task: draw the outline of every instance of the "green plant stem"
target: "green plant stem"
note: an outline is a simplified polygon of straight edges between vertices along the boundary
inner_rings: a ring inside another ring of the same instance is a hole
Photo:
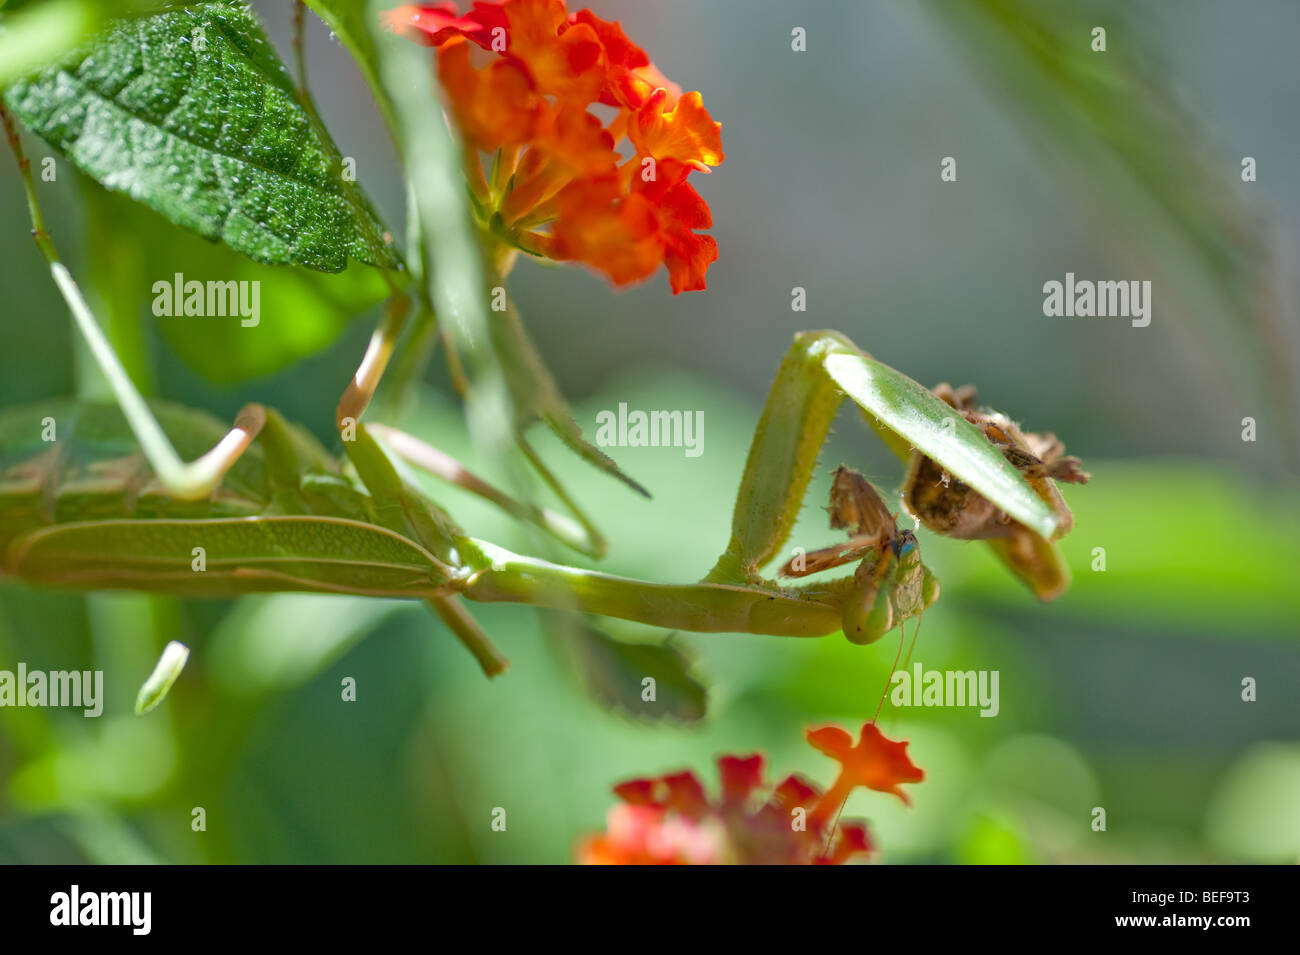
[[[35,190],[34,183],[30,169],[30,159],[25,156],[17,130],[10,114],[0,101],[0,116],[10,148],[15,155],[26,195],[30,218],[33,226],[32,234],[37,246],[52,265],[58,261],[57,253],[47,229]]]
[[[305,5],[302,0],[294,0],[292,27],[292,41],[299,96],[305,106],[311,102],[311,98],[308,85],[303,40]],[[307,107],[314,110],[315,107]]]
[[[397,138],[408,181],[424,259],[421,265],[423,291],[468,365],[470,386],[466,402],[471,429],[497,458],[507,459],[516,430],[516,418],[502,370],[491,345],[486,277],[481,246],[466,200],[458,146],[436,106],[442,101],[420,47],[381,31],[378,4],[370,3],[372,38],[379,52],[379,75],[398,119]]]

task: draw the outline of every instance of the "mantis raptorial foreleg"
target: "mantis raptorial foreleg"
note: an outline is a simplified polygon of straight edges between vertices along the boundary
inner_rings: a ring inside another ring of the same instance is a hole
[[[819,368],[818,357],[825,351],[822,340],[807,334],[798,336],[780,366],[754,434],[736,500],[731,541],[706,580],[742,582],[755,578],[759,569],[774,558],[791,533],[818,458],[843,395],[836,384]]]
[[[842,386],[826,366],[831,355],[864,356],[841,335],[829,332],[799,334],[781,365],[756,430],[735,507],[731,542],[706,580],[762,580],[757,571],[773,559],[791,533],[820,452],[843,395]],[[854,537],[846,544],[806,554],[801,573],[812,573],[858,559],[862,561],[839,601],[842,629],[855,642],[871,642],[923,610],[938,597],[938,582],[922,564],[915,538],[908,532],[899,532],[894,518],[870,484],[850,469],[837,470],[829,507],[832,528],[849,530]],[[794,575],[793,565],[788,561],[782,572]],[[866,410],[876,412],[857,397]]]
[[[260,405],[249,404],[240,411],[232,428],[211,450],[193,462],[184,462],[177,453],[130,377],[95,318],[69,271],[61,262],[44,222],[31,177],[30,162],[24,154],[16,129],[7,111],[0,104],[0,117],[25,186],[36,243],[47,259],[53,280],[63,297],[97,365],[102,372],[163,489],[170,495],[182,500],[197,500],[207,497],[220,483],[225,474],[258,434],[265,420],[265,411]]]

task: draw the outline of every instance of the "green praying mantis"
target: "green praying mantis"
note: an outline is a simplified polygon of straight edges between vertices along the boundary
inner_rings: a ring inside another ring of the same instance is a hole
[[[869,643],[927,609],[939,596],[939,582],[923,563],[914,533],[900,530],[875,489],[858,474],[841,468],[832,491],[831,527],[852,529],[850,543],[815,551],[798,570],[787,561],[787,576],[859,562],[853,575],[794,587],[760,575],[787,540],[845,388],[878,425],[917,442],[909,499],[925,498],[925,460],[951,472],[933,483],[949,491],[966,488],[962,511],[978,508],[993,524],[1045,542],[1047,538],[988,503],[976,488],[1000,482],[1010,487],[1078,472],[1071,466],[1047,465],[1025,448],[984,440],[987,454],[955,455],[936,438],[972,423],[955,407],[934,399],[931,418],[903,421],[877,394],[908,379],[866,355],[836,332],[800,333],[780,369],[758,423],[736,501],[731,541],[711,572],[700,583],[664,584],[615,576],[523,556],[468,534],[404,474],[407,464],[468,489],[580,550],[592,548],[583,526],[559,513],[511,498],[425,442],[386,426],[348,420],[341,432],[346,465],[272,409],[246,407],[230,432],[206,413],[159,402],[148,409],[178,455],[213,446],[221,474],[204,496],[150,463],[121,410],[109,404],[12,409],[0,416],[0,571],[35,583],[86,589],[122,588],[190,595],[227,596],[263,591],[299,591],[413,598],[425,601],[492,675],[506,663],[467,611],[462,601],[509,602],[622,618],[669,629],[811,637],[842,631],[854,642]],[[1029,580],[1058,581],[1062,566],[1049,545],[1036,560],[1014,567]],[[1057,493],[1052,514],[1059,527],[1069,515]],[[199,468],[213,468],[212,458],[199,457]],[[1050,497],[1026,487],[1040,502]]]

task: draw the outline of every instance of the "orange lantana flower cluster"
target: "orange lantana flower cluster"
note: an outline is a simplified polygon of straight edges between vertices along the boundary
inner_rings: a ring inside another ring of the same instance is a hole
[[[462,15],[453,3],[401,6],[388,13],[387,26],[437,48],[437,72],[467,151],[467,172],[482,226],[504,247],[554,259],[581,261],[604,273],[616,286],[638,281],[666,265],[674,293],[704,288],[707,269],[717,257],[716,241],[696,231],[712,226],[711,211],[687,179],[693,171],[706,172],[724,160],[718,124],[711,119],[698,92],[685,93],[658,72],[643,49],[632,43],[617,22],[605,21],[586,10],[569,14],[563,0],[480,0]],[[605,122],[590,110],[598,104],[614,117]]]
[[[841,772],[826,792],[794,774],[770,789],[764,784],[764,760],[761,755],[720,757],[718,763],[722,787],[721,798],[711,800],[697,777],[689,771],[661,777],[633,780],[613,789],[624,802],[609,810],[606,833],[585,840],[578,849],[579,862],[593,864],[842,864],[874,851],[865,824],[855,820],[836,825],[836,818],[848,794],[858,786],[893,794],[910,804],[899,784],[922,781],[924,774],[906,755],[907,743],[887,740],[873,722],[864,725],[856,745],[848,732],[835,725],[807,731],[809,743],[841,763]]]

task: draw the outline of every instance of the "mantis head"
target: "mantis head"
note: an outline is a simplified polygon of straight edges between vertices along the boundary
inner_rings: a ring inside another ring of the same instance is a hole
[[[842,465],[835,472],[828,509],[831,528],[849,531],[849,542],[816,550],[786,564],[780,572],[785,576],[801,576],[859,561],[854,576],[846,581],[841,623],[846,637],[857,644],[871,644],[906,620],[923,612],[939,595],[938,579],[922,564],[919,544],[912,530],[899,530],[895,514],[891,513],[876,489],[857,471]]]
[[[842,624],[845,635],[852,643],[871,644],[913,616],[919,616],[938,598],[940,589],[937,577],[922,563],[918,541],[911,530],[901,532],[880,549],[865,556],[856,571],[842,610]]]

